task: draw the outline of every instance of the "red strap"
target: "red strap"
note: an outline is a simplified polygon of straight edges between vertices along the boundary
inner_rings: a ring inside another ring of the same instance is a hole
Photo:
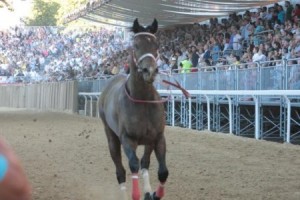
[[[190,97],[190,93],[188,91],[181,87],[182,86],[178,83],[179,82],[175,80],[176,84],[166,80],[162,80],[162,82],[163,82],[170,85],[175,87],[181,90],[183,94],[184,94],[186,98],[189,98]]]
[[[139,103],[151,103],[155,104],[160,103],[164,103],[168,101],[170,99],[168,98],[170,97],[159,100],[147,100],[135,99],[129,95],[128,91],[127,90],[126,83],[125,86],[125,92],[127,96],[132,102]]]
[[[140,195],[141,197],[140,192],[139,185],[138,174],[132,174],[132,199],[135,200],[140,200]],[[134,177],[136,176],[137,178]]]

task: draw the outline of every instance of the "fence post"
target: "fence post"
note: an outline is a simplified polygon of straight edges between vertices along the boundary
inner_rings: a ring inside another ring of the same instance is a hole
[[[208,130],[209,132],[211,130],[210,125],[210,101],[208,96],[206,95],[205,95],[207,103],[207,116]]]
[[[253,95],[252,96],[255,102],[255,139],[259,140],[260,138],[260,115],[259,104],[258,100],[259,101],[258,97],[257,97]]]
[[[285,101],[286,99],[287,107],[287,123],[286,138],[286,142],[289,143],[290,143],[290,134],[291,118],[291,103],[289,99],[286,95],[284,95]]]

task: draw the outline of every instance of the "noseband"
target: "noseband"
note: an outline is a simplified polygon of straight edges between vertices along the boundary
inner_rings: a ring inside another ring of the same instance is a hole
[[[135,56],[135,52],[133,52],[133,60],[137,67],[138,65],[139,67],[140,62],[147,57],[153,58],[152,59],[156,62],[158,58],[159,57],[155,57],[152,53],[146,53],[141,56],[137,59]],[[156,39],[156,36],[154,34],[147,32],[139,32],[141,33],[136,33],[134,36],[134,38],[141,35],[144,35],[154,37],[152,38]],[[141,71],[140,67],[139,69],[138,67],[138,71]]]

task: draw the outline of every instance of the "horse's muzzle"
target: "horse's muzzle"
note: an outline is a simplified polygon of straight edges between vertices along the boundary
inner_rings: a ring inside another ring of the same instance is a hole
[[[142,68],[141,72],[142,71],[144,81],[149,83],[153,83],[155,79],[155,77],[158,72],[158,68],[156,67],[144,67],[146,68]]]

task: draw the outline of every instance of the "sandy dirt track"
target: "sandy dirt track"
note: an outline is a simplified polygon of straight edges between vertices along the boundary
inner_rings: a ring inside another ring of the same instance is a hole
[[[268,142],[222,134],[202,132],[179,128],[166,127],[167,149],[167,162],[170,174],[166,187],[166,193],[165,200],[225,200],[237,199],[246,200],[250,199],[257,200],[275,199],[300,200],[300,146]],[[13,147],[20,158],[24,166],[33,188],[33,200],[119,200],[119,189],[116,179],[114,166],[110,157],[102,124],[99,119],[63,113],[39,112],[20,110],[10,110],[0,109],[0,134],[4,136]],[[152,188],[157,188],[157,163],[153,154],[150,169]],[[127,161],[123,156],[127,174],[127,180],[130,180],[130,175]],[[140,158],[143,149],[141,146],[138,153]],[[130,191],[130,181],[126,183]]]

